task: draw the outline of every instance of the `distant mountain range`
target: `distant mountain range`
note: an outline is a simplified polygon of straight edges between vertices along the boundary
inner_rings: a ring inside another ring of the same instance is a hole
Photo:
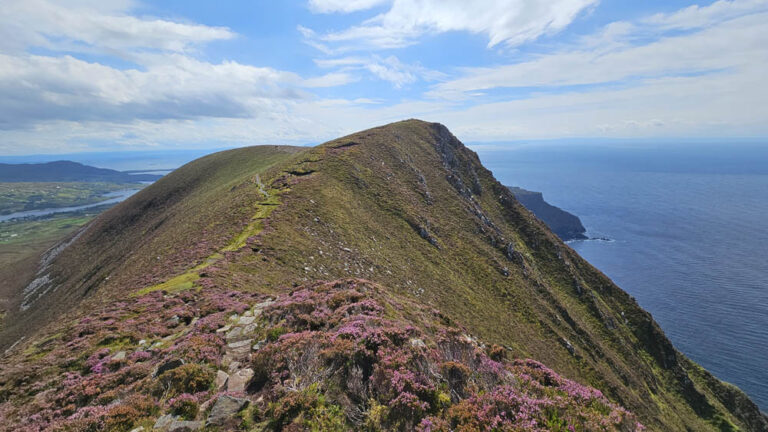
[[[0,182],[104,182],[127,183],[157,180],[163,176],[152,174],[135,174],[108,169],[94,167],[71,161],[56,161],[47,163],[29,164],[0,164]]]
[[[586,230],[577,216],[550,204],[545,201],[541,192],[535,192],[517,187],[509,187],[510,191],[514,194],[516,199],[525,207],[541,220],[556,234],[564,241],[573,240],[581,240],[589,238],[585,234]]]

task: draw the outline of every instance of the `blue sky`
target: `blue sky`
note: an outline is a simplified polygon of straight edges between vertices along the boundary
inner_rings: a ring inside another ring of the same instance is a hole
[[[0,155],[184,148],[216,148],[241,145],[317,143],[361,129],[411,117],[444,123],[465,142],[499,143],[593,138],[603,140],[730,140],[768,136],[768,85],[768,0],[671,1],[543,0],[330,0],[261,1],[5,0],[0,18]]]

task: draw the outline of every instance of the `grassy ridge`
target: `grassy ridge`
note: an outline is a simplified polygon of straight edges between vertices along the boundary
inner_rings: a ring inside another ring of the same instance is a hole
[[[630,409],[652,430],[726,430],[739,426],[746,430],[760,430],[765,420],[742,392],[721,385],[675,350],[652,319],[635,301],[571,250],[517,202],[468,149],[440,125],[409,120],[351,135],[311,149],[251,148],[220,153],[192,162],[96,220],[82,237],[56,260],[56,276],[63,286],[36,307],[68,306],[70,317],[78,317],[94,307],[152,291],[178,292],[223,289],[266,295],[284,294],[299,285],[353,277],[373,281],[398,296],[438,310],[447,322],[460,323],[471,335],[506,348],[514,358],[535,358],[566,377],[599,388],[608,398]]]

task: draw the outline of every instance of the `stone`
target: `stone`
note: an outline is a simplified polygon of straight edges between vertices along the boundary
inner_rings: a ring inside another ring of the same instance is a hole
[[[184,360],[180,359],[174,359],[166,362],[158,366],[154,372],[152,377],[157,377],[165,372],[179,367],[185,364]]]
[[[166,414],[158,418],[153,427],[156,430],[167,431],[170,426],[178,417],[174,416],[170,414]]]
[[[226,346],[227,353],[236,358],[240,358],[245,357],[249,354],[251,350],[251,345],[254,339],[247,339],[245,340],[231,343]]]
[[[143,339],[138,342],[139,347],[140,346],[142,346],[146,344],[148,342],[144,339]]]
[[[238,361],[234,361],[230,363],[228,369],[230,373],[232,373],[236,371],[240,368],[241,363]]]
[[[225,387],[227,383],[229,376],[226,372],[219,370],[218,369],[215,381],[215,386],[217,390],[218,391],[222,391]]]
[[[262,310],[269,306],[270,306],[276,302],[273,300],[266,300],[264,301],[259,303],[254,306],[254,315],[258,315]],[[258,313],[256,312],[259,311]]]
[[[246,314],[239,319],[238,324],[243,325],[247,325],[252,324],[255,320],[255,318],[251,312],[250,315],[246,315],[251,311],[247,311]]]
[[[409,341],[412,347],[414,347],[419,348],[426,347],[426,345],[423,341],[423,340],[417,338],[413,338]]]
[[[257,328],[258,330],[258,325],[254,323],[255,324],[250,324],[243,327],[242,334],[245,336],[251,335],[256,332]]]
[[[232,327],[231,325],[226,325],[216,330],[216,333],[225,333],[229,331]]]
[[[224,395],[219,397],[214,405],[206,422],[206,426],[216,426],[220,427],[229,425],[233,425],[240,422],[236,417],[239,412],[248,406],[249,402],[247,399],[241,398],[236,398],[228,395]]]
[[[227,391],[232,392],[243,392],[254,375],[254,371],[250,368],[247,368],[239,370],[230,376],[227,382]]]
[[[571,355],[575,355],[575,348],[567,339],[563,338],[561,338],[561,342]]]
[[[126,352],[124,351],[118,351],[112,358],[112,360],[119,361],[124,361],[126,358]]]
[[[142,432],[146,429],[142,426],[140,426],[138,427],[133,429],[129,432]]]
[[[184,421],[174,420],[170,425],[167,432],[191,432],[200,430],[204,427],[204,423],[201,421]]]
[[[229,340],[233,340],[238,338],[242,336],[243,331],[242,327],[236,327],[230,331],[226,334],[226,339]]]

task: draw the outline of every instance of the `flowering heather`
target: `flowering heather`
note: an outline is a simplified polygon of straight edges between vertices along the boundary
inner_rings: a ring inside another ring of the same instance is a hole
[[[159,416],[170,414],[186,420],[206,420],[221,395],[248,399],[251,403],[231,423],[242,430],[357,430],[480,431],[484,430],[631,431],[643,429],[632,414],[607,400],[599,391],[566,379],[534,360],[507,359],[507,353],[498,346],[487,347],[455,327],[447,327],[441,313],[393,295],[364,279],[313,284],[273,299],[261,295],[222,290],[215,287],[173,293],[153,292],[93,313],[89,318],[70,322],[63,333],[53,335],[15,356],[14,366],[0,370],[0,431],[97,430],[128,431],[139,426],[150,429]]]

